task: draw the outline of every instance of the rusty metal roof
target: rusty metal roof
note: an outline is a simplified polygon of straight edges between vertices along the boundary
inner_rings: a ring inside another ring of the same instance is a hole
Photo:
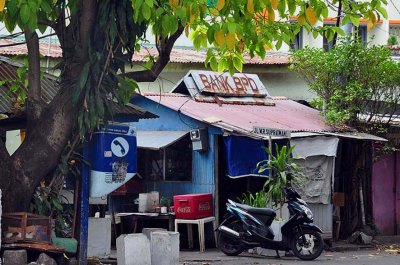
[[[170,56],[170,62],[175,63],[204,63],[206,56],[206,51],[196,51],[190,48],[182,48],[174,47]],[[272,65],[277,64],[281,65],[289,63],[289,52],[266,51],[266,56],[264,60],[258,57],[251,58],[246,52],[244,56],[247,64]],[[0,39],[0,55],[26,55],[28,51],[25,43],[7,39]],[[40,42],[40,54],[45,57],[56,58],[62,58],[62,51],[59,44],[54,42],[49,45],[49,42]],[[154,47],[150,47],[148,48],[142,48],[140,52],[135,53],[132,59],[133,62],[145,62],[149,59],[145,57],[149,55],[158,56],[158,50]]]
[[[323,118],[318,111],[291,100],[282,97],[276,98],[272,98],[275,104],[274,106],[242,105],[222,104],[221,106],[216,103],[210,103],[198,102],[194,100],[189,96],[173,93],[156,94],[154,93],[147,93],[143,96],[151,100],[195,119],[212,125],[221,128],[225,131],[231,133],[236,133],[244,135],[255,136],[252,132],[254,126],[280,129],[295,132],[333,132],[338,130],[323,123]]]

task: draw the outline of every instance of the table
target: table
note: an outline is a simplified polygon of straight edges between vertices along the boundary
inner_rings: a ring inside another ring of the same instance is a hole
[[[216,224],[217,226],[215,217],[211,216],[213,217],[209,217],[198,219],[175,219],[175,232],[178,232],[178,224],[187,224],[188,232],[188,238],[189,248],[193,248],[193,234],[192,225],[194,224],[198,224],[199,244],[200,248],[200,252],[204,252],[205,250],[205,239],[204,224],[208,222],[212,222],[213,224],[214,231],[217,229]],[[215,240],[216,242],[216,236],[214,233]],[[217,246],[217,241],[216,243]]]
[[[115,215],[121,218],[121,233],[123,234],[124,232],[122,219],[128,218],[133,220],[133,233],[137,233],[138,222],[140,221],[142,222],[148,220],[167,220],[168,222],[168,230],[170,231],[174,231],[174,226],[175,214],[173,213],[162,214],[158,213],[143,213],[133,212],[130,212],[126,213],[118,213]]]

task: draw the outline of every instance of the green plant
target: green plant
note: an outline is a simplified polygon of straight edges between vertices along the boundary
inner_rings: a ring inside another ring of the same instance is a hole
[[[264,190],[260,190],[262,191],[257,192],[254,194],[250,192],[246,193],[243,193],[242,197],[237,199],[242,203],[253,207],[258,207],[263,208],[261,207],[266,207],[267,203],[267,201],[266,194]]]
[[[270,172],[270,177],[266,181],[264,185],[264,189],[266,193],[266,197],[267,203],[272,202],[273,206],[283,205],[285,201],[285,196],[284,187],[289,187],[293,185],[300,186],[306,181],[306,178],[302,172],[300,166],[293,160],[292,153],[295,147],[295,146],[290,147],[284,146],[281,147],[276,144],[275,147],[275,152],[271,152],[271,150],[265,147],[264,148],[268,155],[268,159],[259,162],[257,166],[259,173],[269,170]]]
[[[164,206],[169,207],[171,206],[171,199],[168,197],[162,196],[160,200],[160,206]]]
[[[398,39],[396,35],[390,35],[388,39],[388,45],[390,46],[397,45],[398,43]]]
[[[30,205],[30,212],[40,215],[47,216],[51,217],[55,223],[55,231],[56,235],[62,237],[66,237],[71,236],[71,228],[73,211],[71,206],[62,204],[61,200],[59,195],[49,187],[45,186],[44,182],[42,182],[37,188],[33,197],[32,201]]]

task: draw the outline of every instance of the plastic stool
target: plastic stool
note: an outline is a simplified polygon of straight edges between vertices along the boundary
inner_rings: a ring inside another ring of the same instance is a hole
[[[208,218],[196,219],[175,219],[175,232],[178,232],[178,224],[187,224],[188,228],[188,238],[189,248],[193,248],[193,232],[192,227],[193,223],[198,225],[199,243],[200,248],[200,252],[204,252],[205,250],[205,237],[204,224],[208,222],[213,222],[213,224],[214,232],[217,228],[216,225],[216,221],[215,217],[206,217]],[[214,235],[215,239],[216,241],[216,237]]]

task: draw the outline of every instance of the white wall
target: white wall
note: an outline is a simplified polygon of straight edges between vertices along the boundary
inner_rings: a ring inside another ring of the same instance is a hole
[[[7,131],[6,134],[6,148],[10,155],[12,155],[20,145],[21,143],[21,137],[20,130],[15,130],[11,131]]]

